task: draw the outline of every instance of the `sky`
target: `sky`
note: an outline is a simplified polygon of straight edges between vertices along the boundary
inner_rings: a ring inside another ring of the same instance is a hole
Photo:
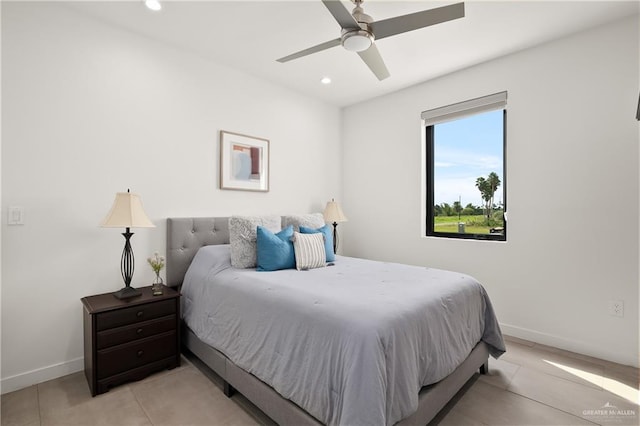
[[[435,125],[434,170],[435,180],[435,187],[434,200],[436,204],[448,203],[451,205],[460,198],[463,207],[470,203],[480,207],[483,203],[480,192],[475,185],[476,179],[481,176],[486,179],[490,172],[495,172],[503,182],[503,110],[497,110],[478,114],[448,122]],[[495,195],[495,203],[502,202],[502,184]]]

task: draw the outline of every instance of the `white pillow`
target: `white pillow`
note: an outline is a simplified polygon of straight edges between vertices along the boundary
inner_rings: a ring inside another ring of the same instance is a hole
[[[229,228],[231,265],[236,268],[255,268],[257,263],[257,248],[256,244],[257,236],[257,226],[259,225],[274,233],[281,231],[281,220],[280,216],[232,216],[229,220]]]
[[[295,215],[288,215],[282,216],[282,227],[283,229],[292,224],[294,231],[299,231],[299,227],[303,226],[316,229],[321,227],[325,225],[324,217],[322,213],[311,213],[313,214]]]
[[[293,242],[296,262],[296,270],[304,270],[324,267],[326,264],[326,254],[325,249],[324,236],[322,233],[302,234],[298,232],[294,232]]]

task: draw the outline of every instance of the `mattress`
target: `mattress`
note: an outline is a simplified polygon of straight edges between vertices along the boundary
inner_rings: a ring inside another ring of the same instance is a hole
[[[338,256],[333,266],[305,271],[289,270],[266,272],[231,267],[229,247],[225,244],[200,248],[187,272],[182,289],[183,319],[199,339],[223,353],[238,366],[268,384],[284,397],[294,402],[318,420],[329,425],[391,425],[410,415],[418,408],[418,390],[446,377],[464,360],[479,341],[484,341],[495,358],[505,351],[499,326],[490,301],[482,285],[468,275],[443,270]]]

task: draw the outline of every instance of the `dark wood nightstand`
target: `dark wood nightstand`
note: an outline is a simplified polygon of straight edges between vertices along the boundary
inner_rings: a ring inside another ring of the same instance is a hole
[[[92,396],[106,392],[112,387],[130,381],[139,380],[156,371],[174,368],[180,365],[180,293],[170,287],[164,287],[163,295],[153,297],[150,286],[139,288],[143,295],[126,300],[117,299],[112,293],[101,294],[82,298],[84,331],[84,356],[85,374],[88,381]]]

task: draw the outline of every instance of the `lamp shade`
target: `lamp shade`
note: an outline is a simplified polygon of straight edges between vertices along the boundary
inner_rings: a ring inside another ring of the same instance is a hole
[[[328,201],[323,214],[325,222],[330,223],[336,223],[345,222],[349,220],[347,218],[344,214],[339,204],[332,199],[329,203]]]
[[[100,225],[102,227],[135,228],[148,228],[155,227],[144,211],[139,195],[128,192],[118,192],[110,211]]]

